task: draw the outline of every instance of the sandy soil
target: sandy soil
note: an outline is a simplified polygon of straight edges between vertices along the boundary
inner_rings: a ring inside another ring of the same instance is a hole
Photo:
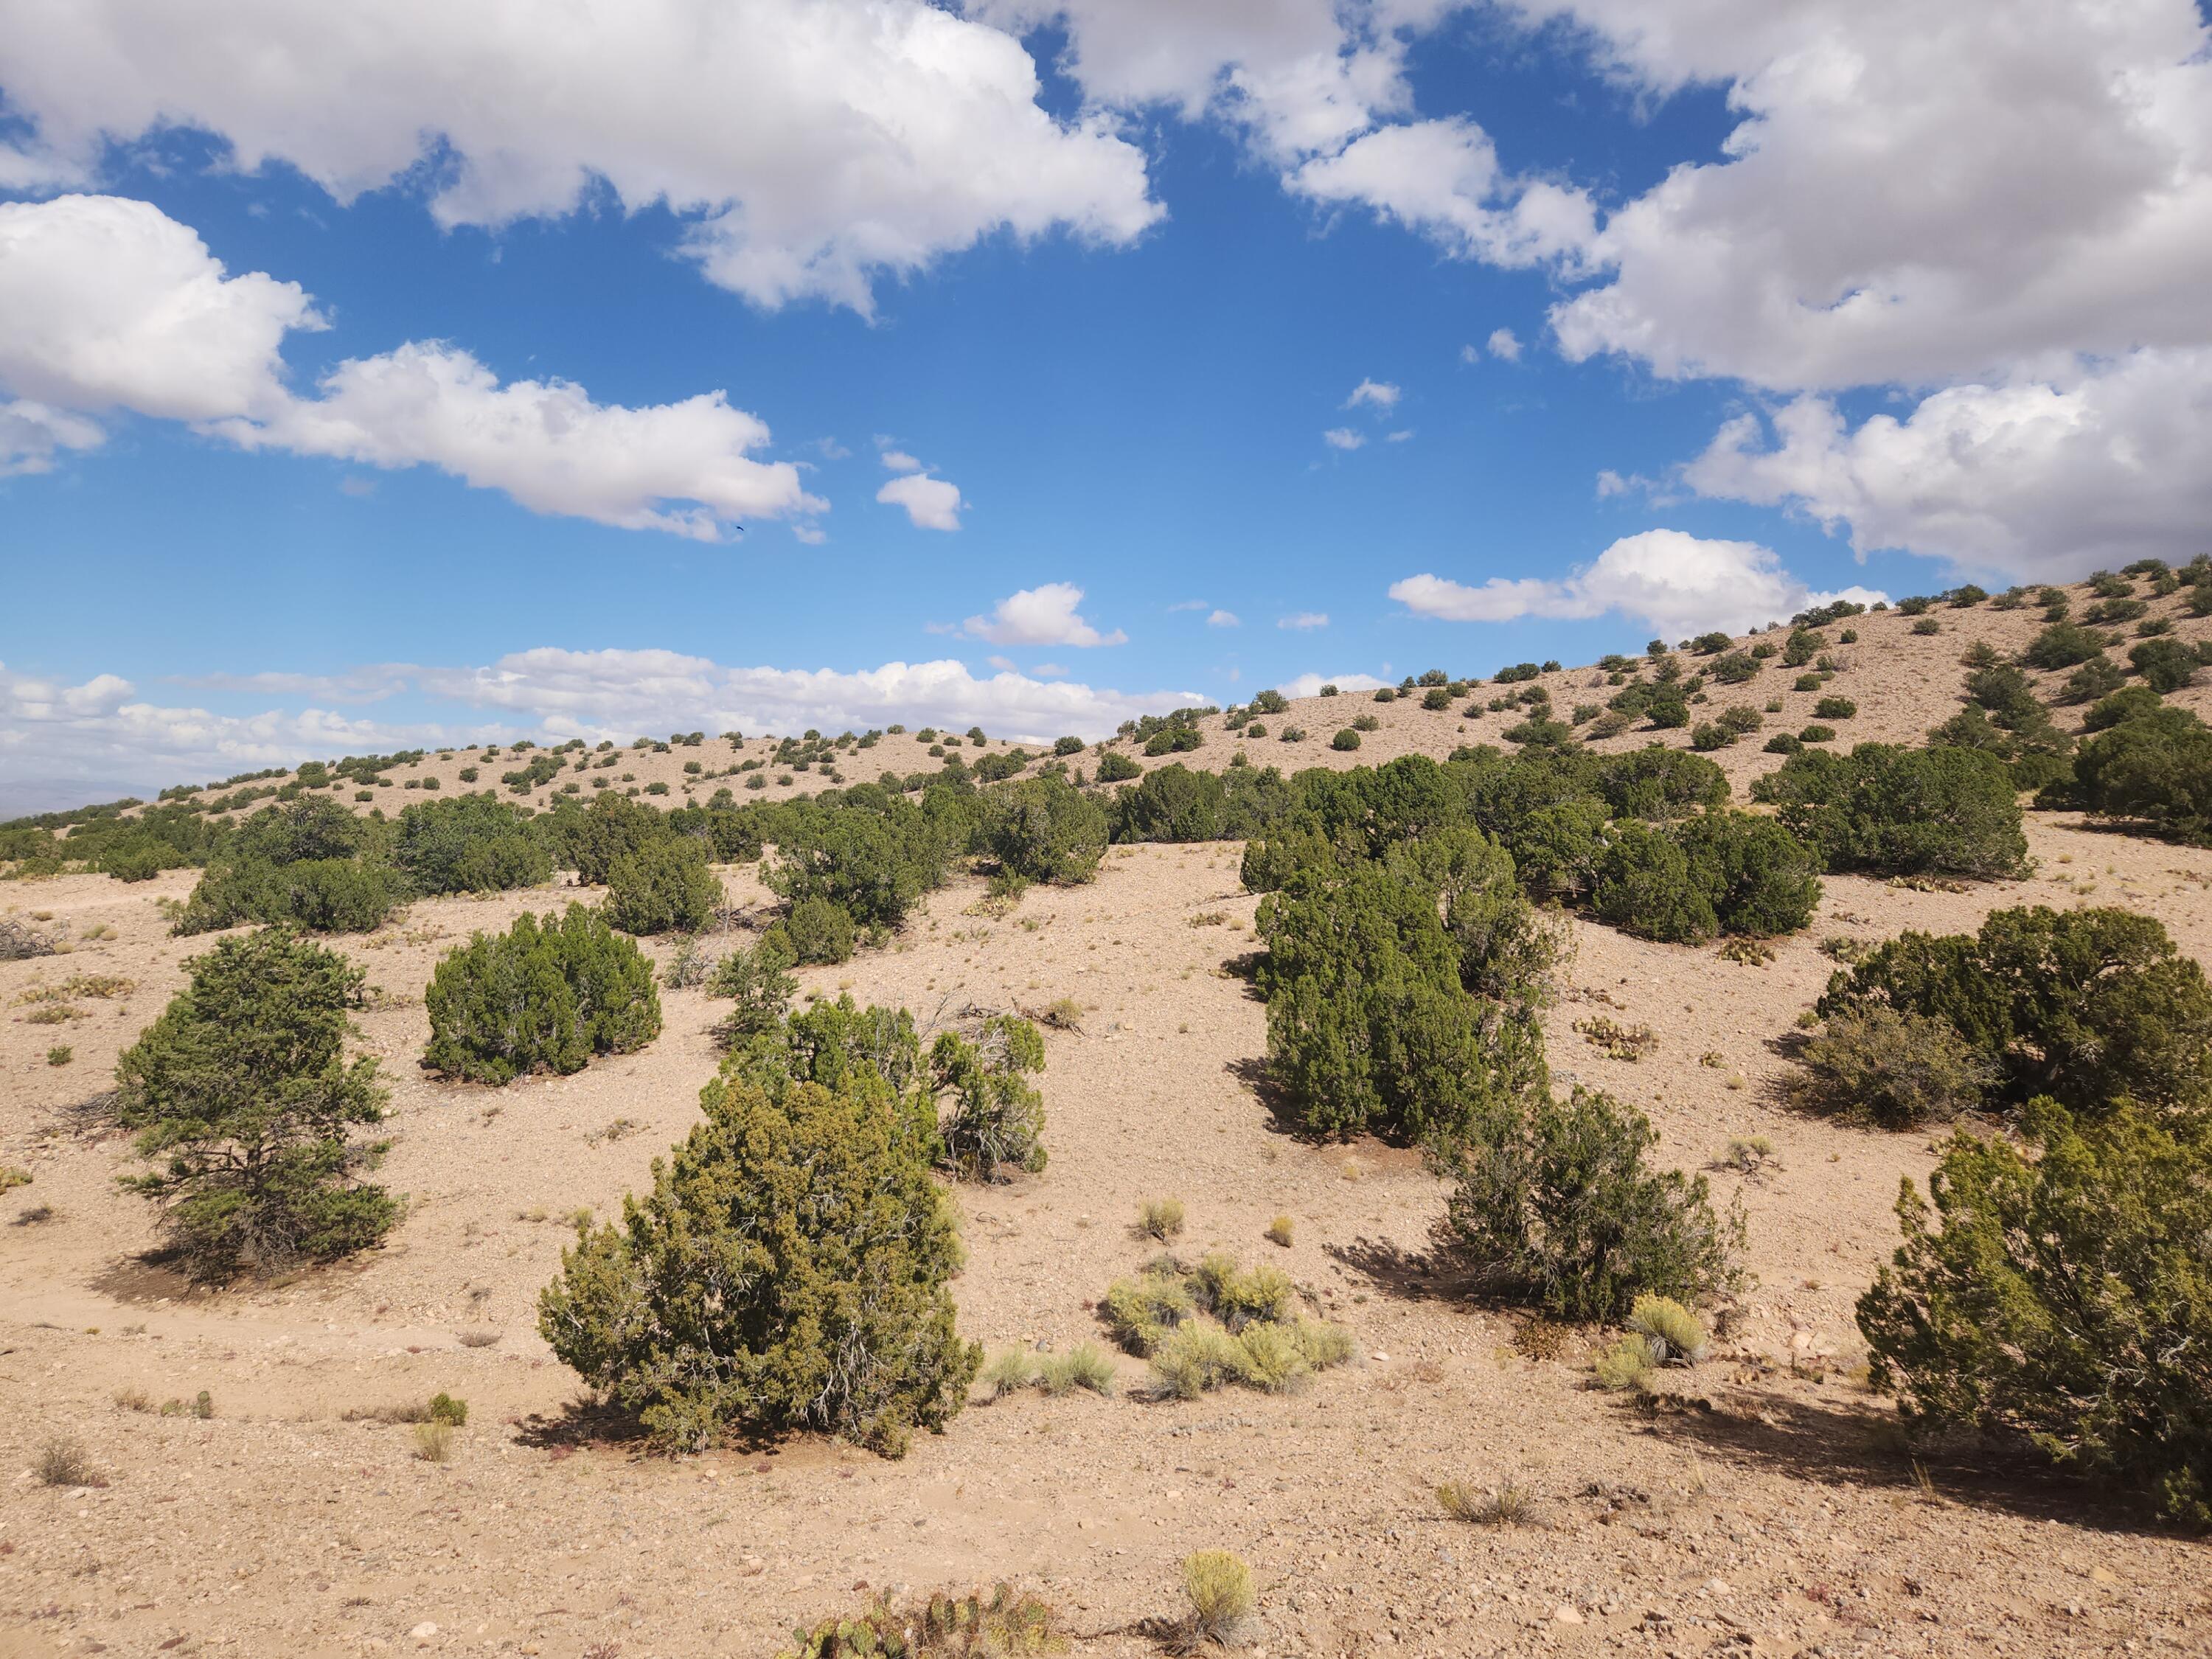
[[[168,939],[156,901],[188,892],[191,872],[134,886],[82,875],[0,887],[0,912],[47,913],[70,954],[0,966],[0,1160],[34,1176],[0,1204],[0,1654],[501,1652],[562,1656],[769,1655],[793,1623],[864,1601],[869,1589],[1022,1580],[1062,1606],[1091,1656],[1148,1653],[1133,1621],[1176,1609],[1179,1558],[1205,1545],[1237,1549],[1260,1579],[1262,1654],[2032,1655],[2212,1652],[2208,1547],[2168,1535],[1973,1447],[1912,1462],[1885,1402],[1863,1389],[1850,1304],[1893,1243],[1898,1178],[1925,1176],[1931,1144],[1804,1119],[1776,1103],[1777,1045],[1832,970],[1820,939],[1972,927],[1986,910],[2022,902],[2128,904],[2160,918],[2200,960],[2212,954],[2212,856],[2032,814],[2033,877],[1951,895],[1832,877],[1820,921],[1759,968],[1568,921],[1576,949],[1549,1024],[1553,1068],[1643,1106],[1683,1168],[1705,1168],[1734,1136],[1770,1136],[1779,1166],[1755,1180],[1715,1171],[1717,1195],[1743,1199],[1755,1277],[1715,1353],[1647,1408],[1587,1389],[1586,1339],[1469,1303],[1428,1249],[1442,1190],[1403,1150],[1305,1144],[1279,1132],[1246,1079],[1264,1048],[1264,1011],[1231,965],[1253,947],[1235,846],[1117,849],[1091,887],[1032,890],[1011,916],[982,915],[972,878],[939,894],[891,948],[803,976],[806,988],[940,1012],[1078,999],[1084,1030],[1048,1034],[1048,1170],[1008,1186],[959,1190],[970,1263],[956,1287],[964,1330],[989,1345],[1068,1345],[1098,1334],[1091,1302],[1152,1251],[1129,1227],[1142,1199],[1180,1197],[1191,1218],[1185,1243],[1279,1261],[1357,1336],[1359,1361],[1287,1400],[1233,1391],[1187,1404],[1030,1395],[973,1407],[898,1463],[820,1441],[668,1462],[603,1437],[535,1333],[533,1309],[580,1206],[608,1213],[695,1117],[718,1004],[666,992],[667,1031],[643,1054],[500,1090],[441,1085],[421,1073],[422,987],[442,951],[560,892],[421,902],[378,935],[339,942],[390,995],[360,1022],[393,1088],[387,1182],[409,1205],[388,1244],[347,1269],[207,1296],[149,1266],[147,1206],[112,1186],[135,1160],[79,1103],[105,1087],[115,1056],[177,989],[197,942]],[[1854,736],[1907,736],[1947,713],[1960,639],[1891,638],[1861,623]],[[451,1462],[421,1462],[407,1428],[343,1418],[445,1389],[471,1403]],[[1533,1489],[1540,1524],[1492,1531],[1444,1519],[1431,1492],[1446,1478]],[[25,990],[95,973],[133,982],[64,1025],[29,1024]],[[106,1484],[49,1489],[27,1468],[52,1436],[81,1438]],[[1571,1029],[1597,1010],[1656,1036],[1642,1061],[1610,1060]],[[210,1391],[210,1420],[119,1407],[133,1389],[157,1401]],[[1409,746],[1455,720],[1382,706]],[[762,897],[750,868],[725,872],[733,900]],[[1261,1237],[1279,1211],[1297,1223],[1287,1250]]]

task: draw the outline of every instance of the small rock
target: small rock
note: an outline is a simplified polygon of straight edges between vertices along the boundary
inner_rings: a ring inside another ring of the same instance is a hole
[[[1555,1610],[1553,1615],[1554,1620],[1561,1625],[1576,1626],[1583,1625],[1585,1621],[1580,1612],[1571,1605],[1561,1604]]]
[[[428,1646],[437,1634],[439,1627],[434,1621],[425,1620],[414,1626],[407,1634],[419,1646]]]

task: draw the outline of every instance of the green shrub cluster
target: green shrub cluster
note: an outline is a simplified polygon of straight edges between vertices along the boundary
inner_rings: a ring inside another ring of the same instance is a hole
[[[1669,824],[1654,826],[1627,819],[1613,825],[1597,859],[1591,905],[1598,919],[1630,933],[1667,942],[1700,943],[1723,934],[1763,938],[1791,933],[1810,922],[1820,901],[1819,855],[1772,818],[1737,812],[1710,811]]]
[[[2155,697],[2141,688],[2131,688],[2101,702],[2092,713],[2093,727],[2103,727],[2084,743],[2075,757],[2072,781],[2056,784],[2039,799],[2039,805],[2076,805],[2100,817],[2142,825],[2174,840],[2201,845],[2212,843],[2212,731],[2191,711],[2140,700]]]
[[[617,858],[608,871],[607,918],[616,927],[633,934],[651,935],[672,932],[696,933],[711,922],[724,897],[721,884],[708,867],[705,844],[695,839],[663,835]]]
[[[1818,850],[1826,870],[1899,875],[1947,875],[1986,879],[2016,875],[2025,867],[2027,847],[2017,796],[2004,763],[1983,750],[1952,746],[1913,750],[1881,744],[1860,744],[1847,755],[1811,749],[1794,755],[1753,784],[1753,799],[1776,805],[1781,823]]]
[[[386,1098],[373,1058],[346,1059],[349,1014],[362,1004],[364,975],[331,951],[279,927],[220,940],[210,953],[187,961],[188,984],[118,1063],[118,1121],[136,1133],[136,1151],[156,1167],[123,1183],[161,1206],[163,1237],[194,1278],[221,1282],[242,1271],[272,1272],[301,1261],[325,1262],[376,1243],[397,1220],[398,1205],[383,1189],[357,1178],[380,1158],[384,1147],[356,1139],[356,1130],[380,1122]]]
[[[2021,1115],[2027,1146],[1961,1133],[1950,1139],[1924,1200],[1905,1179],[1897,1204],[1904,1242],[1857,1305],[1876,1385],[1898,1390],[1910,1422],[1929,1430],[2006,1434],[2035,1448],[2061,1468],[2142,1497],[2170,1519],[2197,1528],[2212,1524],[2212,1269],[2203,1243],[2212,1234],[2212,1119],[2199,1112],[2179,1119],[2128,1104],[2085,1122],[2050,1100],[2037,1100]]]
[[[938,1430],[963,1407],[981,1350],[957,1336],[948,1283],[962,1260],[951,1202],[930,1176],[927,1143],[872,1067],[849,1066],[833,1082],[791,1082],[774,1091],[748,1074],[736,1054],[701,1094],[704,1119],[653,1170],[650,1192],[625,1199],[621,1225],[582,1226],[539,1303],[539,1329],[556,1356],[639,1420],[659,1448],[696,1452],[738,1434],[769,1437],[811,1428],[839,1435],[894,1457],[903,1453],[915,1428]]]
[[[242,823],[213,857],[173,928],[185,936],[252,922],[294,925],[315,932],[368,932],[379,926],[405,897],[406,881],[389,860],[390,826],[358,817],[327,797],[306,797],[285,805],[267,807]]]
[[[1431,1146],[1431,1163],[1453,1184],[1443,1227],[1455,1245],[1498,1291],[1578,1322],[1618,1318],[1645,1293],[1692,1304],[1707,1299],[1732,1283],[1731,1253],[1741,1246],[1741,1218],[1712,1211],[1705,1178],[1650,1168],[1648,1155],[1658,1137],[1645,1118],[1605,1095],[1577,1087],[1566,1103],[1546,1096],[1478,1134],[1444,1138]]]
[[[400,813],[392,860],[416,892],[424,894],[493,891],[536,886],[550,879],[553,866],[551,851],[526,814],[487,793],[411,805]]]
[[[1541,1037],[1534,1011],[1540,993],[1534,928],[1507,857],[1477,830],[1462,828],[1419,853],[1410,848],[1391,860],[1367,859],[1299,868],[1260,905],[1256,927],[1267,948],[1258,974],[1267,1006],[1270,1067],[1295,1120],[1309,1132],[1344,1134],[1376,1131],[1419,1139],[1457,1122],[1503,1111],[1545,1080]]]
[[[2197,961],[2180,953],[2157,920],[2112,907],[2064,911],[2039,906],[1992,912],[1976,934],[1939,936],[1910,931],[1879,947],[1848,972],[1838,970],[1815,1010],[1840,1036],[1834,1048],[1808,1050],[1814,1091],[1835,1100],[1865,1080],[1869,1034],[1882,1030],[1884,1012],[1898,1017],[1892,1053],[1913,1054],[1921,1082],[1890,1085],[1892,1104],[1869,1109],[1903,1124],[1972,1106],[1986,1079],[1996,1100],[2014,1103],[2047,1095],[2075,1113],[2100,1114],[2124,1097],[2164,1109],[2202,1102],[2212,1090],[2212,990]],[[1929,1033],[1930,1024],[1953,1034],[1949,1043]],[[1901,1060],[1887,1069],[1906,1076]]]
[[[925,1060],[912,1015],[906,1011],[856,1005],[848,994],[823,1000],[773,1024],[763,1025],[734,1044],[725,1074],[740,1075],[779,1096],[797,1082],[843,1088],[849,1078],[864,1073],[876,1080],[929,1161],[966,1180],[1004,1180],[1016,1171],[1035,1172],[1045,1167],[1043,1102],[1029,1078],[1046,1065],[1042,1038],[1030,1020],[998,1014],[984,1018],[969,1036],[953,1030],[939,1032]]]
[[[603,912],[572,903],[562,916],[522,915],[505,934],[478,933],[438,963],[423,998],[432,1029],[423,1064],[449,1077],[496,1085],[532,1072],[575,1073],[597,1054],[634,1052],[647,1044],[661,1030],[661,1012],[651,964],[635,944],[614,933]]]
[[[1248,837],[1261,831],[1288,811],[1294,790],[1276,768],[1233,768],[1225,773],[1194,770],[1177,762],[1154,769],[1133,786],[1115,792],[1110,814],[1110,836],[1114,842],[1182,842]],[[1100,781],[1108,781],[1102,766]]]
[[[1058,776],[1045,776],[1004,787],[988,796],[983,830],[984,842],[1005,874],[1020,880],[1073,884],[1093,879],[1109,840],[1108,814],[1097,800]]]

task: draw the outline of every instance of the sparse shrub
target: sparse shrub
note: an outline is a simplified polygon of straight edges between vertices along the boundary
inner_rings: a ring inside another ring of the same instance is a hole
[[[752,948],[734,950],[719,963],[706,983],[708,996],[732,999],[735,1006],[729,1018],[717,1028],[717,1034],[726,1047],[736,1047],[757,1036],[774,1030],[781,1023],[798,983],[787,971],[793,961],[780,940],[765,937]]]
[[[1944,1121],[1978,1109],[1996,1071],[1946,1021],[1879,1004],[1831,1017],[1799,1054],[1804,1068],[1784,1085],[1790,1097],[1805,1108],[1889,1129],[1908,1129]]]
[[[449,1077],[495,1085],[541,1069],[565,1075],[581,1070],[594,1054],[635,1052],[659,1034],[662,1016],[650,962],[634,943],[614,933],[601,911],[573,903],[562,916],[522,915],[506,934],[478,934],[441,961],[423,996],[431,1030],[423,1064]]]
[[[1816,718],[1822,720],[1847,720],[1854,717],[1857,712],[1857,706],[1851,698],[1836,696],[1820,697],[1815,703],[1814,712]]]
[[[1124,1348],[1151,1359],[1155,1394],[1188,1399],[1231,1382],[1273,1393],[1302,1387],[1312,1372],[1345,1362],[1352,1352],[1349,1337],[1338,1328],[1303,1317],[1289,1278],[1269,1266],[1241,1270],[1233,1257],[1215,1251],[1192,1269],[1167,1256],[1156,1261],[1138,1275],[1115,1282],[1101,1305],[1107,1323]]]
[[[1837,735],[1835,729],[1828,725],[1814,722],[1803,726],[1796,735],[1799,745],[1824,744],[1832,742]]]
[[[1347,726],[1336,732],[1332,739],[1332,748],[1340,751],[1355,750],[1360,747],[1362,740],[1360,732]]]
[[[1593,1372],[1600,1385],[1609,1391],[1622,1391],[1644,1389],[1656,1366],[1650,1343],[1641,1336],[1631,1334],[1620,1337],[1601,1350],[1593,1358]]]
[[[1139,1232],[1163,1243],[1170,1243],[1182,1233],[1185,1224],[1185,1211],[1180,1201],[1173,1199],[1147,1200],[1141,1204],[1137,1226]]]
[[[1931,635],[1940,634],[1942,630],[1942,623],[1933,617],[1922,617],[1913,623],[1911,632],[1917,635]]]
[[[2130,1105],[2085,1125],[2048,1100],[2035,1102],[2023,1115],[2033,1157],[1999,1139],[1954,1135],[1923,1200],[1907,1178],[1897,1202],[1904,1243],[1858,1304],[1858,1322],[1872,1352],[1872,1381],[1898,1391],[1910,1423],[1937,1431],[1972,1430],[2015,1436],[2074,1473],[2140,1493],[2170,1519],[2197,1528],[2212,1525],[2212,1426],[2203,1406],[2212,1396],[2212,1308],[2203,1241],[2212,1235],[2212,1121],[2201,1115],[2166,1120]]]
[[[1116,750],[1108,750],[1100,756],[1096,773],[1097,781],[1102,784],[1112,784],[1135,779],[1143,775],[1143,769],[1131,757]]]
[[[1645,1158],[1657,1138],[1645,1117],[1600,1093],[1577,1088],[1569,1102],[1546,1099],[1485,1137],[1449,1139],[1432,1149],[1432,1163],[1453,1184],[1444,1224],[1450,1237],[1498,1289],[1562,1317],[1586,1320],[1620,1316],[1638,1294],[1650,1292],[1694,1304],[1731,1280],[1730,1249],[1741,1237],[1741,1221],[1715,1216],[1705,1177],[1651,1170]]]
[[[1183,1586],[1190,1604],[1188,1633],[1191,1647],[1206,1643],[1223,1647],[1239,1645],[1257,1605],[1249,1569],[1242,1559],[1227,1551],[1200,1550],[1187,1557],[1182,1565]]]
[[[441,1464],[450,1460],[453,1431],[449,1425],[439,1420],[416,1425],[413,1432],[416,1458],[421,1461]]]
[[[1081,1389],[1103,1396],[1111,1396],[1115,1384],[1115,1371],[1111,1358],[1094,1343],[1085,1342],[1076,1345],[1065,1353],[1048,1354],[1038,1365],[1036,1382],[1044,1394],[1057,1397]]]
[[[397,1219],[397,1205],[381,1188],[355,1179],[379,1158],[383,1148],[356,1140],[354,1131],[380,1121],[386,1097],[372,1058],[344,1059],[349,1012],[362,1005],[365,976],[336,953],[279,928],[222,939],[210,953],[186,962],[189,983],[118,1063],[118,1121],[137,1133],[137,1152],[159,1166],[123,1183],[161,1206],[163,1234],[195,1278],[222,1281],[246,1268],[266,1273],[297,1261],[326,1261],[375,1243]]]
[[[49,1066],[58,1067],[68,1065],[74,1060],[73,1046],[65,1044],[56,1044],[49,1047],[46,1054],[46,1060]]]
[[[1044,1069],[1045,1059],[1041,1036],[1028,1019],[1002,1014],[988,1017],[973,1043],[951,1030],[939,1033],[930,1054],[931,1084],[940,1097],[951,1097],[953,1109],[939,1130],[943,1160],[963,1178],[988,1181],[1006,1178],[1006,1171],[1041,1172],[1048,1159],[1042,1140],[1044,1113],[1041,1094],[1025,1081],[1025,1074]]]
[[[1265,1231],[1265,1237],[1279,1247],[1288,1248],[1293,1243],[1294,1223],[1292,1217],[1286,1213],[1280,1213],[1274,1218]]]
[[[665,1163],[656,1159],[651,1193],[626,1200],[623,1227],[584,1228],[540,1300],[540,1329],[557,1356],[640,1419],[656,1444],[670,1449],[701,1449],[733,1431],[770,1434],[814,1427],[897,1456],[915,1427],[939,1428],[961,1408],[981,1350],[957,1338],[947,1282],[961,1259],[950,1204],[928,1176],[928,1139],[910,1115],[894,1110],[893,1085],[871,1067],[849,1067],[834,1085],[797,1081],[773,1092],[749,1076],[736,1054],[701,1094],[705,1116]]]
[[[1628,1330],[1645,1340],[1655,1363],[1694,1364],[1705,1357],[1709,1343],[1704,1325],[1691,1310],[1675,1300],[1664,1296],[1647,1294],[1637,1297],[1626,1322]]]
[[[720,884],[708,866],[706,848],[700,842],[664,836],[616,859],[608,872],[609,898],[606,908],[608,921],[624,932],[642,936],[672,932],[696,932],[710,923],[724,896]]]
[[[939,1591],[922,1601],[902,1604],[884,1594],[859,1615],[834,1617],[793,1632],[794,1645],[782,1651],[777,1659],[1020,1659],[1067,1652],[1070,1644],[1054,1610],[1046,1602],[1002,1583],[988,1593],[975,1592],[958,1596]]]
[[[65,1437],[55,1437],[46,1441],[33,1460],[33,1473],[41,1483],[48,1486],[78,1487],[101,1484],[88,1449],[77,1440]]]
[[[1015,1348],[1003,1352],[982,1370],[980,1379],[994,1400],[1002,1399],[1031,1386],[1036,1381],[1036,1366],[1030,1353],[1024,1349]]]
[[[427,1409],[427,1419],[429,1422],[455,1427],[465,1425],[469,1412],[465,1401],[442,1391],[430,1398]]]
[[[1438,1505],[1449,1518],[1469,1524],[1492,1526],[1523,1525],[1537,1520],[1534,1493],[1510,1479],[1488,1490],[1464,1481],[1445,1481],[1436,1489]]]

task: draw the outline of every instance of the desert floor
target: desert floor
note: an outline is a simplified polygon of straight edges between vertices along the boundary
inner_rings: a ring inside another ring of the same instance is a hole
[[[1886,1402],[1864,1389],[1851,1303],[1893,1243],[1897,1183],[1930,1167],[1930,1142],[1808,1121],[1773,1098],[1782,1040],[1832,969],[1820,939],[1967,927],[1991,908],[2121,902],[2159,917],[2200,960],[2212,951],[2212,856],[2031,814],[2035,875],[1954,895],[1831,877],[1820,919],[1760,968],[1577,923],[1549,1036],[1555,1073],[1610,1089],[1651,1113],[1674,1161],[1702,1169],[1735,1136],[1771,1136],[1780,1166],[1754,1180],[1716,1170],[1717,1198],[1742,1197],[1754,1275],[1712,1357],[1644,1407],[1587,1388],[1589,1339],[1469,1302],[1428,1251],[1443,1191],[1410,1152],[1370,1144],[1312,1146],[1280,1131],[1249,1081],[1264,1048],[1264,1009],[1230,965],[1253,948],[1233,845],[1117,848],[1092,886],[1034,890],[1003,920],[981,913],[972,878],[939,893],[891,948],[803,976],[807,991],[908,1005],[924,1018],[1077,998],[1083,1030],[1048,1034],[1048,1170],[1007,1186],[959,1189],[970,1263],[955,1287],[965,1332],[989,1345],[1069,1345],[1099,1334],[1091,1303],[1154,1249],[1130,1230],[1140,1200],[1177,1196],[1191,1218],[1183,1245],[1278,1259],[1356,1334],[1360,1358],[1294,1398],[1231,1391],[1187,1404],[1030,1395],[971,1407],[896,1463],[828,1442],[665,1461],[608,1435],[535,1333],[533,1306],[581,1206],[608,1214],[695,1116],[718,1007],[695,991],[664,993],[669,1027],[645,1053],[497,1091],[438,1085],[420,1072],[422,986],[442,951],[559,893],[421,902],[381,933],[339,942],[389,994],[360,1024],[394,1090],[385,1180],[409,1206],[387,1246],[349,1268],[210,1296],[150,1266],[148,1206],[113,1185],[135,1160],[92,1110],[118,1053],[166,1003],[198,942],[170,939],[155,900],[187,893],[194,872],[134,886],[82,875],[0,887],[0,912],[46,913],[74,951],[0,968],[0,1160],[33,1174],[0,1206],[0,1654],[355,1655],[392,1650],[579,1656],[771,1655],[795,1622],[858,1605],[872,1589],[1020,1582],[1057,1602],[1099,1656],[1152,1651],[1130,1626],[1177,1607],[1177,1561],[1200,1546],[1240,1551],[1261,1583],[1261,1653],[1996,1655],[2212,1653],[2212,1554],[1972,1447],[1912,1461]],[[417,1461],[407,1427],[346,1419],[441,1390],[471,1404],[451,1462]],[[1492,1530],[1445,1519],[1432,1489],[1447,1478],[1533,1491],[1536,1523]],[[23,991],[80,973],[132,981],[65,1026],[27,1024]],[[48,1489],[28,1465],[58,1434],[89,1446],[105,1484]],[[1608,1059],[1571,1028],[1596,1010],[1656,1035],[1640,1062]],[[188,1399],[208,1390],[211,1419],[128,1409],[118,1395]],[[725,872],[734,902],[764,898],[750,867]],[[1279,1211],[1296,1218],[1288,1249],[1261,1237]]]

